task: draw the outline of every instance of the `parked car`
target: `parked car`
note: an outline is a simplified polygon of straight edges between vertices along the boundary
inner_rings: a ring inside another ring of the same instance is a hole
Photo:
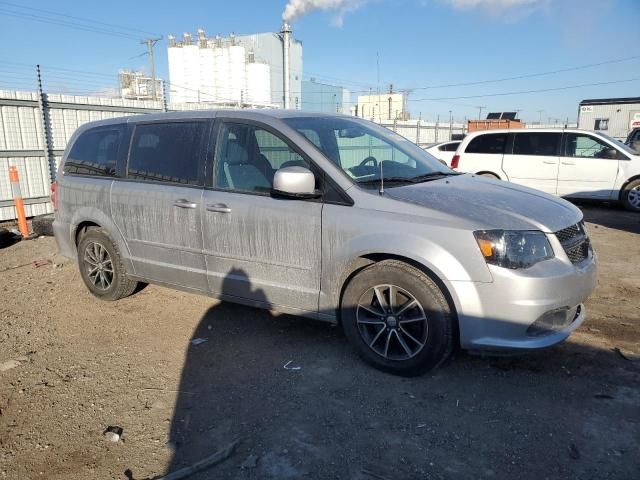
[[[142,281],[259,307],[341,324],[352,345],[365,360],[380,369],[404,375],[419,374],[442,363],[458,345],[468,350],[527,351],[563,341],[586,318],[583,303],[596,284],[596,260],[579,209],[565,201],[538,191],[454,172],[408,140],[374,123],[346,116],[285,111],[223,110],[156,114],[115,119],[85,124],[73,135],[64,154],[54,193],[56,242],[62,255],[78,260],[81,277],[91,293],[102,300],[116,300],[132,294]]]
[[[461,142],[462,141],[449,141],[451,142],[446,142],[435,144],[426,148],[426,151],[438,159],[444,162],[447,166],[451,166],[451,161],[457,149]]]
[[[640,153],[640,128],[634,128],[629,134],[625,142],[626,146],[627,145],[637,152]]]
[[[640,153],[619,141],[599,132],[592,132],[575,129],[525,129],[519,130],[496,130],[471,133],[461,143],[452,162],[452,168],[462,172],[470,172],[534,188],[547,193],[570,198],[613,200],[620,201],[628,210],[640,212]]]

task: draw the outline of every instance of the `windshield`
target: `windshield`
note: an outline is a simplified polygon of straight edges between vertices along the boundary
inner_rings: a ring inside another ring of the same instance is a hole
[[[628,145],[619,140],[612,137],[606,134],[598,132],[599,134],[600,135],[608,140],[612,143],[618,148],[632,155],[638,155],[640,152],[639,152]]]
[[[386,187],[404,183],[413,183],[457,174],[438,160],[410,141],[390,130],[368,121],[354,118],[328,117],[297,117],[284,119],[284,122],[304,136],[330,160],[338,166],[352,179],[360,185],[370,185],[379,184],[382,171]]]

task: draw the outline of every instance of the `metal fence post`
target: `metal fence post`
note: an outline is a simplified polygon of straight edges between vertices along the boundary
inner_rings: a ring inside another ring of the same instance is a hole
[[[43,91],[42,84],[40,65],[36,64],[36,69],[38,96],[38,102],[42,124],[43,146],[43,152],[49,167],[50,183],[54,183],[56,176],[56,162],[53,153],[53,144],[48,99],[46,95]]]
[[[166,88],[166,84],[164,80],[161,81],[162,89],[162,106],[163,112],[167,112],[168,111],[167,100]]]

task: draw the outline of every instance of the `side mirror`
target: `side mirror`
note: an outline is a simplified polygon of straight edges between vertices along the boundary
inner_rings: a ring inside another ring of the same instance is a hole
[[[322,194],[315,189],[315,176],[310,170],[304,167],[296,166],[287,167],[281,168],[275,172],[273,183],[273,193],[280,196],[295,198],[316,198]]]
[[[614,148],[608,148],[603,151],[603,158],[610,159],[617,159],[618,157],[618,151]]]

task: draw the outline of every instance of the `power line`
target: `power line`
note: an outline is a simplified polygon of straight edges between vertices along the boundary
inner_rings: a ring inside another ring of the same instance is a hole
[[[22,9],[29,11],[29,10],[72,19],[104,26],[111,27],[121,30],[126,30],[140,34],[151,35],[156,35],[156,33],[120,25],[103,22],[82,17],[59,13],[54,11],[27,6],[4,1],[0,1],[0,3],[12,7]]]
[[[590,83],[543,89],[507,92],[488,94],[461,96],[450,97],[430,98],[411,99],[410,101],[432,101],[451,100],[464,99],[481,98],[503,96],[546,92],[557,91],[579,88],[594,86],[606,85],[631,82],[640,80],[640,78],[632,78],[630,79],[618,80],[603,82]]]

